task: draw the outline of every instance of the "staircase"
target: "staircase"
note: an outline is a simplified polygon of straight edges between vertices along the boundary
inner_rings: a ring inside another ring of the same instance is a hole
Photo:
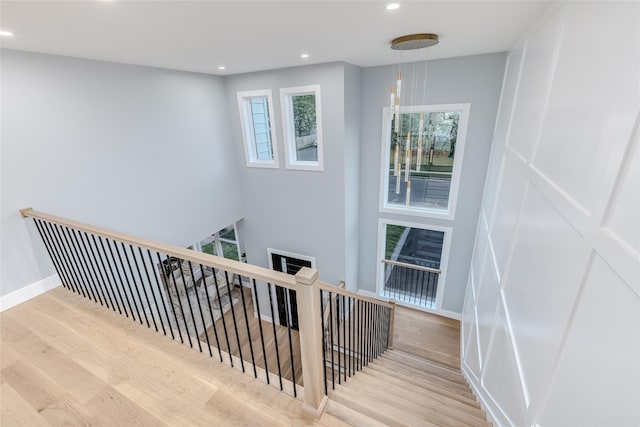
[[[329,392],[330,399],[325,412],[352,425],[361,426],[479,426],[490,426],[484,413],[460,371],[398,350],[388,350],[356,375]]]

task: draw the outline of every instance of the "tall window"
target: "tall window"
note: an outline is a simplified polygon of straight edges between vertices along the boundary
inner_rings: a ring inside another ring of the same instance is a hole
[[[237,93],[243,136],[246,161],[247,166],[252,167],[257,167],[278,168],[278,163],[274,130],[272,121],[273,119],[273,104],[271,94],[271,90],[261,90],[257,91],[241,92]]]
[[[379,288],[381,296],[392,298],[402,302],[431,309],[437,309],[446,266],[446,257],[448,253],[448,229],[444,228],[389,221],[384,220],[380,223],[381,242],[380,255]]]
[[[404,107],[395,115],[389,107],[384,110],[384,122],[382,168],[383,184],[381,198],[381,210],[396,213],[453,218],[468,118],[469,104],[418,106]]]
[[[283,121],[283,131],[285,139],[286,163],[288,169],[314,170],[319,171],[323,170],[322,134],[320,99],[320,85],[286,88],[280,89]]]

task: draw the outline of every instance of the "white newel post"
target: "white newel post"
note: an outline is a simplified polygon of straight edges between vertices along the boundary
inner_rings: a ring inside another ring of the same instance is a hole
[[[304,266],[295,276],[297,287],[297,298],[300,341],[304,386],[304,399],[303,410],[317,416],[321,415],[328,399],[324,394],[323,357],[320,301],[320,290],[318,284],[318,271]]]

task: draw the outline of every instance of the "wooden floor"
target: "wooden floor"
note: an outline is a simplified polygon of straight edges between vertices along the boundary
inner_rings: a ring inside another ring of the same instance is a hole
[[[436,362],[460,370],[460,321],[416,310],[397,305],[394,332],[394,348],[421,358]]]
[[[219,362],[218,358],[197,351],[62,288],[58,288],[0,314],[0,426],[83,425],[125,426],[134,425],[281,426],[285,425],[360,426],[392,425],[449,426],[488,426],[486,419],[468,385],[459,372],[459,322],[401,308],[397,310],[395,347],[331,391],[326,411],[319,419],[311,418],[301,411],[301,401]],[[260,328],[257,320],[249,315],[249,330]],[[237,326],[246,325],[245,318],[236,314]],[[286,346],[282,351],[288,353],[288,336],[283,340]],[[251,333],[256,358],[256,337]],[[237,345],[231,344],[231,353],[237,352]],[[277,330],[279,345],[282,332]]]
[[[311,419],[301,411],[301,402],[211,358],[153,331],[62,288],[58,288],[0,314],[0,426],[85,425],[123,426],[134,425],[280,426],[285,425],[311,425],[338,426],[347,424],[328,413],[317,419]]]

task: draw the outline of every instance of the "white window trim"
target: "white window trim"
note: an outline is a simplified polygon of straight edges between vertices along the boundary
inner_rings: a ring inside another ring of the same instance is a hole
[[[415,207],[407,208],[394,207],[388,203],[388,166],[390,162],[390,150],[388,146],[391,132],[391,107],[384,107],[382,121],[383,125],[382,140],[380,195],[380,211],[395,214],[434,218],[454,220],[459,187],[470,111],[470,103],[462,103],[460,104],[447,104],[412,106],[400,107],[400,113],[432,112],[447,111],[460,111],[461,113],[456,144],[456,155],[454,162],[447,210],[441,209],[419,208]]]
[[[247,167],[267,168],[279,168],[279,163],[277,149],[277,142],[274,123],[274,115],[272,93],[271,89],[258,90],[238,92],[237,96],[243,140],[244,153]],[[253,120],[249,115],[246,100],[252,98],[257,98],[259,97],[267,97],[269,114],[269,122],[273,159],[269,161],[262,160],[258,160],[255,151],[255,139],[253,136],[253,130],[252,126]]]
[[[442,305],[444,293],[446,285],[446,279],[453,228],[431,224],[408,222],[380,218],[378,224],[378,230],[376,280],[376,295],[382,298],[382,282],[384,275],[384,263],[381,262],[385,255],[385,244],[386,240],[385,229],[386,224],[444,232],[444,236],[440,266],[441,273],[439,274],[436,292],[436,308],[432,309],[403,302],[403,305],[415,307],[425,311],[438,312],[442,310]]]
[[[323,140],[320,85],[311,85],[309,86],[303,86],[284,88],[280,89],[281,108],[286,165],[286,169],[313,171],[323,171]],[[307,94],[315,94],[316,119],[317,125],[317,149],[318,161],[299,161],[296,159],[295,136],[295,129],[293,121],[293,113],[291,97],[295,95],[303,95]]]

